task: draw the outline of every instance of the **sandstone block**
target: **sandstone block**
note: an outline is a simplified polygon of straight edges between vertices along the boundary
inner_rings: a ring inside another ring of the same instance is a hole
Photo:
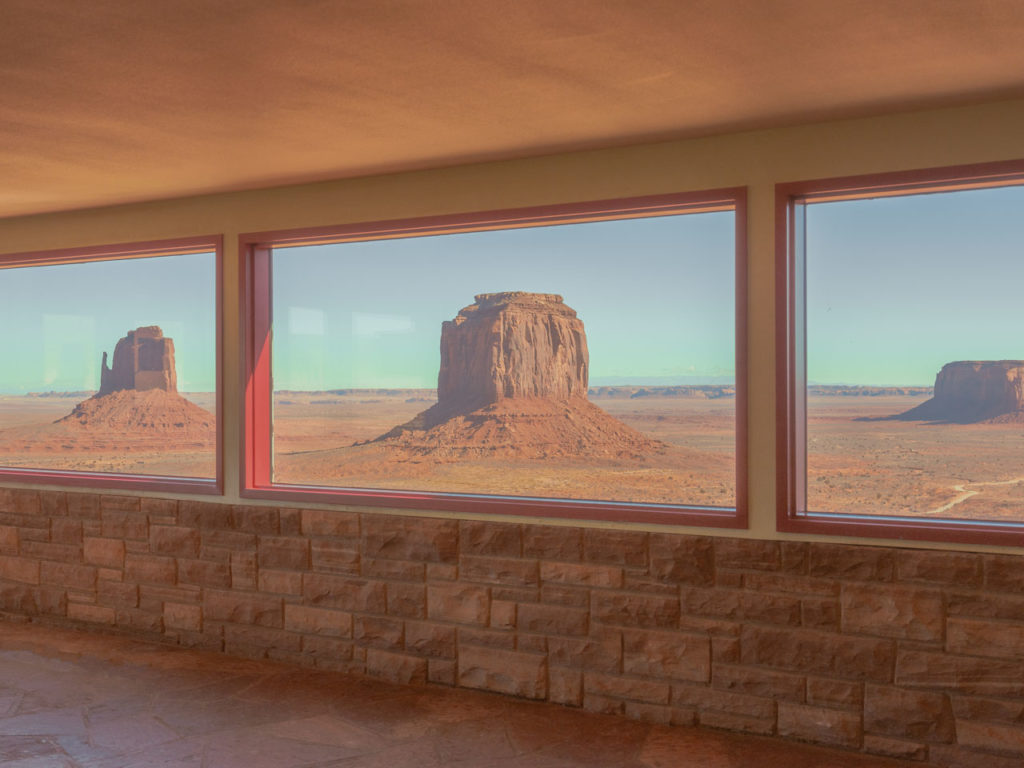
[[[767,698],[804,703],[806,678],[798,674],[723,664],[715,665],[711,683],[715,689]]]
[[[317,572],[326,573],[356,574],[360,573],[360,558],[357,541],[347,540],[339,542],[332,539],[324,540],[313,539],[311,543],[311,555],[312,569]],[[375,577],[382,577],[382,573],[376,573],[371,569],[367,569],[363,575]],[[371,562],[393,562],[391,561],[367,561]]]
[[[329,537],[339,540],[346,540],[352,543],[352,549],[358,549],[359,527],[359,515],[356,513],[332,510],[302,509],[301,514],[301,531],[304,536]]]
[[[946,694],[902,689],[897,687],[868,684],[865,688],[864,701],[864,728],[867,732],[921,742],[935,742],[948,743],[954,740],[956,733],[953,711],[949,698]]]
[[[279,628],[283,626],[283,604],[280,598],[248,594],[234,591],[206,590],[204,604],[204,615],[212,620],[245,625]]]
[[[548,671],[549,683],[548,699],[554,703],[576,707],[581,706],[583,697],[583,670],[564,667],[551,666]]]
[[[116,613],[114,609],[106,606],[87,604],[69,603],[67,606],[67,618],[74,621],[79,621],[97,624],[114,625],[116,622]]]
[[[625,673],[640,676],[699,682],[708,682],[711,666],[709,637],[704,636],[672,632],[623,630],[622,668]]]
[[[83,558],[87,564],[119,569],[124,567],[125,557],[125,545],[123,540],[87,537],[83,541]]]
[[[0,554],[7,555],[17,555],[17,528],[12,525],[0,525]]]
[[[370,675],[401,684],[425,684],[427,677],[427,660],[419,657],[389,651],[376,648],[368,648],[366,655],[366,672]]]
[[[814,543],[809,550],[808,574],[815,577],[834,578],[848,580],[892,582],[895,575],[895,552],[891,549],[875,547]]]
[[[191,527],[153,525],[149,527],[150,550],[155,554],[161,554],[187,558],[194,558],[198,556],[200,541],[199,531]]]
[[[947,624],[947,650],[954,653],[1012,659],[1024,659],[1024,624],[961,618],[950,618]]]
[[[711,537],[694,537],[665,534],[651,534],[650,539],[651,575],[664,582],[676,584],[688,584],[698,586],[709,585],[714,582],[714,545]]]
[[[387,617],[367,616],[357,614],[353,618],[353,639],[358,645],[395,650],[401,650],[403,646],[403,639],[404,633],[402,620]]]
[[[516,524],[469,521],[459,522],[459,540],[460,552],[467,555],[488,556],[520,557],[522,553],[522,527]]]
[[[257,574],[257,584],[259,592],[291,596],[302,596],[302,574],[297,572],[260,568]]]
[[[198,632],[202,629],[202,610],[200,606],[189,604],[165,603],[163,609],[164,626],[168,629],[183,630]]]
[[[955,552],[942,552],[923,550],[901,550],[896,553],[897,577],[900,581],[920,582],[960,587],[980,587],[982,583],[982,557],[976,554]]]
[[[434,621],[446,621],[483,626],[487,626],[490,606],[490,591],[485,587],[457,582],[453,583],[432,584],[427,586],[427,616]]]
[[[484,582],[492,584],[516,586],[537,586],[539,582],[539,565],[537,561],[506,558],[462,556],[459,561],[461,578],[468,581]]]
[[[584,560],[593,563],[603,563],[634,568],[646,568],[648,564],[648,546],[649,534],[645,532],[584,528]]]
[[[385,586],[383,582],[370,581],[326,574],[307,573],[303,575],[303,595],[307,604],[322,607],[335,608],[352,612],[362,612],[382,614],[386,612],[386,601]]]
[[[35,585],[40,584],[40,564],[38,560],[8,556],[0,556],[0,579]]]
[[[586,635],[588,630],[588,622],[589,614],[587,610],[533,603],[526,603],[518,605],[517,612],[518,616],[517,625],[520,631],[549,635]]]
[[[362,554],[366,557],[432,562],[454,563],[457,559],[458,541],[458,522],[453,520],[403,517],[383,515],[363,515]]]
[[[591,599],[591,620],[630,627],[663,628],[674,627],[678,625],[680,614],[680,602],[678,598],[655,596],[647,596],[642,594],[619,592],[594,592]]]
[[[544,655],[492,648],[460,645],[458,651],[458,684],[463,687],[482,689],[533,699],[544,699],[547,694],[547,663]]]
[[[456,654],[456,628],[446,625],[420,621],[406,621],[405,626],[405,647],[407,651],[425,656],[447,659],[454,659]]]
[[[844,584],[840,598],[843,632],[931,642],[940,642],[943,636],[944,608],[942,593],[933,590],[894,586]]]
[[[895,654],[894,642],[887,640],[848,636],[802,629],[744,625],[741,636],[741,658],[744,665],[759,665],[800,672],[854,679],[888,682],[891,678]]]
[[[149,584],[175,584],[177,580],[177,572],[176,563],[173,558],[153,555],[129,554],[125,556],[125,578],[130,581]]]
[[[710,616],[720,618],[755,621],[798,626],[801,619],[800,599],[788,596],[775,596],[753,593],[738,589],[728,589],[689,587],[683,586],[680,592],[683,613]]]
[[[857,748],[861,746],[863,734],[860,715],[856,713],[798,704],[784,701],[778,705],[778,735],[785,737],[799,739],[827,745],[849,748]]]
[[[184,585],[225,589],[231,586],[231,570],[229,563],[217,562],[211,562],[203,560],[178,559],[178,582]]]
[[[574,527],[547,525],[524,525],[523,530],[523,557],[543,560],[566,561],[579,561],[582,557],[582,529]]]
[[[540,578],[543,583],[552,582],[562,584],[571,584],[585,586],[619,588],[623,587],[623,571],[621,567],[615,566],[552,562],[540,562]]]
[[[901,650],[896,661],[895,684],[901,687],[933,689],[1003,698],[1024,697],[1024,662],[1018,659],[986,658],[920,650]]]
[[[289,631],[334,637],[350,638],[352,634],[352,615],[342,611],[289,604],[284,605],[284,628]]]
[[[671,690],[668,681],[634,678],[587,671],[584,675],[584,692],[588,694],[593,693],[605,696],[655,704],[668,705]]]
[[[40,564],[40,583],[53,585],[60,587],[94,592],[97,584],[97,569],[93,566],[43,561]]]
[[[267,568],[298,571],[307,570],[310,566],[310,539],[298,537],[260,536],[258,540],[258,564],[260,568]]]

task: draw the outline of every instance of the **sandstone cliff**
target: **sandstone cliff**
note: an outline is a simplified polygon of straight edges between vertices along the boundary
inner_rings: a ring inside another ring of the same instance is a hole
[[[948,363],[937,373],[933,397],[920,405],[893,418],[904,420],[946,421],[957,423],[1024,421],[1024,360],[1005,360],[1001,361],[961,361]]]
[[[437,404],[371,442],[411,455],[537,458],[555,456],[641,456],[665,449],[665,445],[620,422],[587,400],[589,356],[583,323],[558,295],[515,292],[476,295],[474,304],[462,309],[452,321],[443,322]]]
[[[173,339],[165,338],[159,326],[146,326],[127,333],[115,346],[112,367],[107,366],[107,353],[103,354],[99,395],[104,395],[121,390],[134,390],[141,391],[157,389],[169,392],[177,392],[177,386]]]

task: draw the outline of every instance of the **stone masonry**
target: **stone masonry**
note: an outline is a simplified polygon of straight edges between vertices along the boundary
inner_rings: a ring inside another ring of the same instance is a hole
[[[524,523],[480,522],[342,511],[251,506],[129,496],[0,489],[0,611],[19,620],[71,623],[164,638],[171,643],[376,676],[400,682],[476,688],[662,723],[693,724],[775,736],[956,767],[1020,768],[1024,752],[1024,557],[1003,555],[652,533]]]

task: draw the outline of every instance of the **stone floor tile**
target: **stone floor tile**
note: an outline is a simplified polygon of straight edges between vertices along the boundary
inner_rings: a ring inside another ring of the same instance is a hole
[[[907,763],[770,739],[692,728],[659,726],[548,704],[518,700],[490,693],[434,686],[406,687],[383,681],[182,649],[118,635],[104,635],[32,624],[0,624],[0,766],[7,768],[533,768],[897,768]]]

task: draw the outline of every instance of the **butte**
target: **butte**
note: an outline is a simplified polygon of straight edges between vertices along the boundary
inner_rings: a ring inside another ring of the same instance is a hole
[[[215,417],[178,393],[173,339],[164,336],[158,326],[146,326],[127,333],[115,346],[112,367],[108,367],[107,352],[103,353],[100,389],[95,395],[77,405],[72,412],[54,423],[75,431],[90,432],[121,433],[125,436],[142,436],[165,437],[172,440],[206,441],[215,431]]]
[[[437,404],[372,441],[394,457],[541,459],[552,457],[640,458],[663,452],[668,447],[623,423],[587,400],[589,358],[583,322],[559,295],[521,292],[478,294],[473,304],[463,308],[453,320],[442,323]]]
[[[1024,423],[1024,360],[1004,360],[1000,361],[958,361],[945,364],[937,375],[932,398],[908,411],[886,418],[894,420],[960,423]]]

